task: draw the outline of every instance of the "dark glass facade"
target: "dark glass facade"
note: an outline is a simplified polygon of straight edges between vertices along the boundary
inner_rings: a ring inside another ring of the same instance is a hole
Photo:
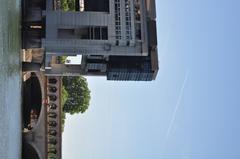
[[[153,73],[151,65],[151,59],[149,56],[145,57],[145,56],[140,57],[130,56],[110,56],[109,61],[107,67],[107,80],[111,80],[134,81],[151,81],[153,77]]]
[[[109,0],[85,0],[84,3],[84,11],[88,11],[103,12],[109,12]]]

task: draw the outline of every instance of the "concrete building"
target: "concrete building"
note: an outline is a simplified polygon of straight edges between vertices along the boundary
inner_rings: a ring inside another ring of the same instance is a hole
[[[76,7],[75,11],[67,11],[59,10],[54,7],[54,1],[49,0],[43,3],[39,8],[37,2],[32,12],[26,13],[26,25],[25,37],[27,37],[24,43],[24,48],[43,48],[45,55],[45,75],[96,75],[107,76],[107,80],[134,80],[147,81],[155,79],[158,71],[157,45],[156,30],[156,17],[155,0],[76,0]],[[52,64],[52,57],[61,56],[74,56],[77,55],[82,55],[82,60],[81,65]]]

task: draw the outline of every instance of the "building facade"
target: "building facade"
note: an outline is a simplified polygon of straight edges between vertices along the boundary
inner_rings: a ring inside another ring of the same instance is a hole
[[[26,47],[40,47],[45,49],[45,67],[46,75],[102,75],[107,76],[107,80],[155,80],[158,69],[157,49],[156,26],[156,17],[155,0],[76,0],[75,11],[66,11],[55,9],[53,1],[48,0],[41,10],[40,17],[37,12],[35,16],[41,18],[41,27],[31,26],[32,24],[39,25],[39,23],[29,23],[31,34],[36,36],[30,43],[26,43]],[[77,55],[82,55],[82,61],[80,66],[72,65],[54,64],[51,62],[53,56],[74,56]],[[42,30],[40,35],[36,30]],[[32,30],[36,32],[34,35]],[[39,40],[39,36],[42,38]]]

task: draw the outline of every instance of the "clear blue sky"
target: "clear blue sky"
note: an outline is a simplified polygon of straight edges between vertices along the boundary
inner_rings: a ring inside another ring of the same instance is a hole
[[[67,116],[65,130],[63,134],[63,159],[70,159],[240,159],[240,69],[240,0],[157,0],[158,47],[160,67],[157,80],[152,82],[115,82],[107,81],[103,78],[88,78],[92,98],[89,110],[82,115]]]

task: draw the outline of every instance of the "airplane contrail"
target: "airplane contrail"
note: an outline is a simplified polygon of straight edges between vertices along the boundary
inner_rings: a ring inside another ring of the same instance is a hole
[[[175,108],[170,122],[169,126],[167,130],[166,137],[166,141],[168,140],[172,127],[176,118],[176,115],[180,105],[181,100],[183,95],[183,91],[185,87],[186,83],[188,79],[189,74],[189,70],[186,71],[188,72],[186,72],[184,80],[179,94]]]

